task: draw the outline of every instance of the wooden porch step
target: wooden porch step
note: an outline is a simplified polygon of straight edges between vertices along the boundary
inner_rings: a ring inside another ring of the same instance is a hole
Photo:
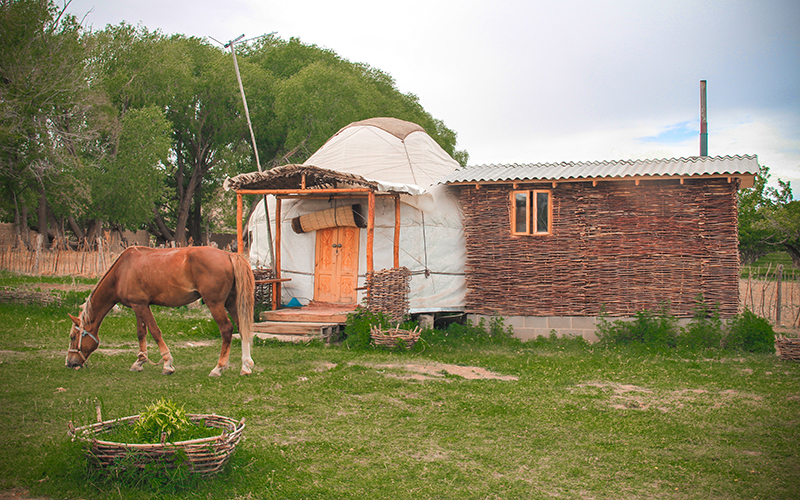
[[[312,302],[306,306],[295,308],[285,308],[269,311],[265,311],[260,314],[260,320],[265,321],[296,322],[323,323],[334,323],[345,324],[348,314],[354,311],[356,307],[355,304],[334,304],[326,303]]]
[[[292,342],[305,341],[309,341],[315,339],[321,339],[328,343],[337,341],[340,338],[342,327],[339,323],[319,322],[301,322],[293,321],[289,322],[277,321],[266,321],[253,324],[253,332],[255,336],[264,339],[273,339]]]
[[[315,323],[340,323],[345,324],[348,312],[332,311],[304,311],[305,308],[291,309],[286,308],[270,311],[265,311],[260,314],[261,321]]]

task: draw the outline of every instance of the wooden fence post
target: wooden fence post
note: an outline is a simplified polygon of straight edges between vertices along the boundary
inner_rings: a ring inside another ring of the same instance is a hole
[[[777,270],[777,278],[776,282],[777,286],[776,297],[776,319],[775,323],[777,327],[781,325],[781,304],[782,300],[781,291],[782,285],[783,265],[779,263]]]
[[[40,256],[43,243],[43,234],[37,234],[35,252],[35,257],[33,269],[33,275],[40,275]]]

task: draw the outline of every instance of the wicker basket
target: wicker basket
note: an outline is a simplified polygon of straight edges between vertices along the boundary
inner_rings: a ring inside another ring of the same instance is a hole
[[[800,338],[788,338],[782,335],[777,335],[775,341],[775,346],[779,352],[780,359],[800,362]]]
[[[387,330],[383,330],[379,327],[374,325],[370,327],[371,338],[374,344],[378,346],[391,347],[396,347],[403,344],[408,350],[412,347],[420,337],[420,329],[418,326],[411,330],[400,329],[398,324],[398,328],[391,328]]]
[[[122,443],[99,440],[98,436],[108,432],[118,425],[132,425],[140,416],[136,415],[98,423],[77,428],[70,426],[69,433],[73,438],[84,442],[88,456],[102,468],[112,465],[120,459],[134,457],[133,466],[143,468],[149,463],[161,459],[171,460],[178,451],[183,451],[186,456],[186,462],[191,472],[203,475],[210,475],[221,471],[235,450],[245,428],[244,419],[238,422],[228,417],[215,415],[188,414],[189,419],[196,423],[203,421],[207,427],[223,428],[223,433],[217,436],[173,443],[145,444]]]

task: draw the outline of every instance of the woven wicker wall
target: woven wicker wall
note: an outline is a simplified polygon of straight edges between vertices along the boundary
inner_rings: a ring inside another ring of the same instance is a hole
[[[564,183],[552,189],[553,234],[548,236],[511,236],[510,228],[509,186],[463,186],[461,190],[467,246],[467,311],[480,314],[547,316],[599,315],[603,306],[609,315],[631,315],[645,308],[656,309],[662,301],[669,301],[674,314],[689,316],[697,295],[701,291],[709,304],[719,302],[723,316],[736,315],[738,304],[738,250],[736,182],[716,180],[687,180],[682,186],[677,180],[643,181],[637,187],[634,182]]]
[[[402,322],[409,313],[409,300],[411,272],[406,266],[394,269],[385,269],[367,274],[368,302],[368,309],[373,312],[384,312],[392,322]]]

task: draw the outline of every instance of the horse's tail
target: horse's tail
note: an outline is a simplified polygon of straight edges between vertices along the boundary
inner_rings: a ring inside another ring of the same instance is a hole
[[[230,258],[233,268],[235,283],[235,289],[237,297],[237,313],[239,321],[238,327],[242,338],[242,342],[248,345],[252,342],[252,328],[254,317],[254,295],[255,283],[254,276],[248,261],[243,255],[237,254],[231,254]]]

